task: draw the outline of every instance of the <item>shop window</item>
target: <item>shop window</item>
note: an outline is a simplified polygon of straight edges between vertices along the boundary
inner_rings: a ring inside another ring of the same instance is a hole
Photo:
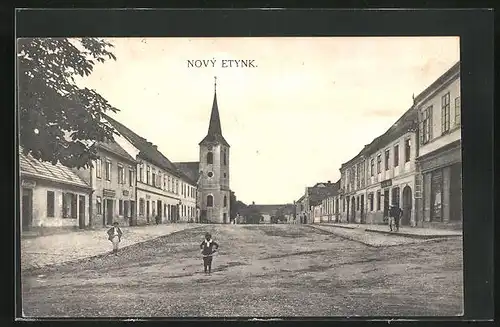
[[[139,215],[144,216],[145,212],[145,203],[144,199],[141,198],[139,201]]]
[[[125,200],[123,203],[124,218],[125,217],[130,217],[129,205],[129,201]]]
[[[392,204],[398,206],[399,208],[400,204],[400,191],[399,187],[394,187],[392,190]]]
[[[373,195],[374,197],[373,193],[371,193],[368,195],[369,199],[369,210],[372,211],[373,211],[374,207],[374,199]]]

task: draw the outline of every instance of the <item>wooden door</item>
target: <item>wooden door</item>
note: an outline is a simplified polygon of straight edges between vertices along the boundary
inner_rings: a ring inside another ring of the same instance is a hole
[[[21,210],[22,224],[22,230],[28,230],[32,227],[33,219],[33,193],[32,189],[24,188],[22,190],[22,203],[21,201],[22,206]]]

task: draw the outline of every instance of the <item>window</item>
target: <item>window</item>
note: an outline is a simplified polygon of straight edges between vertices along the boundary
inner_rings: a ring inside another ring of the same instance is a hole
[[[374,160],[373,157],[370,161],[370,176],[374,176]]]
[[[227,165],[227,157],[226,150],[224,150],[223,153],[223,164],[226,165]]]
[[[171,191],[171,185],[170,176],[168,176],[167,179],[167,190],[170,191]]]
[[[120,184],[124,184],[124,179],[125,177],[124,172],[124,168],[122,166],[118,166],[118,183]]]
[[[112,166],[110,161],[106,161],[105,166],[106,164],[105,173],[105,179],[108,181],[112,180],[111,179],[111,168]]]
[[[162,177],[161,172],[158,172],[157,181],[158,179],[157,186],[157,187],[161,189],[162,187]]]
[[[184,189],[185,191],[184,186],[184,185],[181,181],[181,195],[185,196],[184,195]]]
[[[225,207],[227,207],[227,196],[224,196],[223,205]]]
[[[102,214],[102,200],[100,196],[97,196],[96,199],[96,204],[97,214]]]
[[[139,175],[138,177],[140,182],[143,182],[144,180],[144,165],[142,162],[139,167]]]
[[[441,102],[442,106],[441,108],[442,128],[442,134],[449,132],[450,128],[450,94],[449,92],[442,96],[442,98]]]
[[[208,172],[207,176],[208,174],[208,177],[213,177],[213,172]]]
[[[63,193],[63,206],[62,208],[63,218],[72,218],[76,219],[77,217],[77,197],[75,194],[71,193]]]
[[[55,201],[55,196],[53,191],[47,191],[47,217],[54,217]]]
[[[96,163],[96,176],[97,178],[101,178],[102,172],[102,162],[101,158],[97,158]]]
[[[461,100],[460,96],[455,98],[455,125],[458,126],[461,124]]]
[[[139,215],[143,216],[145,212],[145,203],[144,199],[141,198],[139,201]]]
[[[388,148],[385,152],[385,160],[384,162],[386,172],[388,170],[389,170],[390,153],[390,151]]]
[[[163,177],[163,190],[166,190],[167,186],[167,177],[165,174]]]
[[[150,176],[151,170],[150,166],[147,166],[146,169],[146,184],[150,184]]]
[[[207,198],[207,207],[213,207],[213,197],[212,195],[208,195]]]
[[[227,174],[225,173],[223,174],[224,178],[227,178]]]
[[[371,194],[368,194],[369,204],[369,210],[372,211],[373,211],[374,207],[374,197],[373,193],[369,193]]]
[[[212,152],[208,152],[207,155],[207,164],[213,164],[213,154]]]
[[[394,146],[394,167],[397,167],[399,164],[399,144],[398,144]]]
[[[419,128],[420,138],[420,142],[422,145],[428,143],[432,137],[431,129],[432,121],[432,114],[433,106],[429,106],[424,110],[420,113]]]
[[[156,178],[156,172],[154,168],[152,171],[152,186],[156,186],[157,179]]]
[[[342,198],[342,204],[343,210],[341,211],[345,212],[346,207],[345,202],[345,198]]]
[[[133,186],[134,176],[134,172],[132,167],[129,167],[129,185],[132,186]]]
[[[355,198],[356,202],[356,210],[359,210],[360,208],[360,206],[359,199],[360,201],[359,197],[357,197]]]
[[[119,215],[122,216],[123,214],[123,200],[119,200]]]
[[[377,155],[377,173],[380,174],[381,172],[381,154]]]
[[[180,181],[176,180],[176,187],[175,185],[176,189],[176,194],[179,194],[179,182]]]
[[[405,142],[405,163],[410,161],[411,155],[411,142],[410,138],[406,138],[404,144]]]
[[[400,191],[399,187],[394,187],[392,190],[392,204],[398,206],[400,205]]]
[[[377,191],[377,211],[381,210],[381,191]]]

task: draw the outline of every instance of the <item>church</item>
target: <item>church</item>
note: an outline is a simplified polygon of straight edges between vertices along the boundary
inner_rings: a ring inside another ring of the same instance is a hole
[[[197,180],[198,194],[198,204],[200,212],[200,220],[204,222],[213,223],[230,223],[230,183],[229,166],[230,162],[229,157],[230,146],[223,136],[217,100],[216,79],[215,77],[214,97],[207,135],[203,138],[199,144],[199,162],[176,162],[175,165],[185,174],[193,180]]]

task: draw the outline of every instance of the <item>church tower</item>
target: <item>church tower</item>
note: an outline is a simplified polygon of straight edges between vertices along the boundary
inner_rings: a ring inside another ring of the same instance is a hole
[[[204,139],[199,144],[200,152],[199,171],[200,169],[199,188],[199,201],[201,212],[201,218],[211,223],[229,223],[230,219],[230,186],[229,182],[230,178],[229,173],[229,150],[230,146],[223,136],[222,132],[217,100],[216,87],[216,76],[215,78],[214,96],[208,131]]]

